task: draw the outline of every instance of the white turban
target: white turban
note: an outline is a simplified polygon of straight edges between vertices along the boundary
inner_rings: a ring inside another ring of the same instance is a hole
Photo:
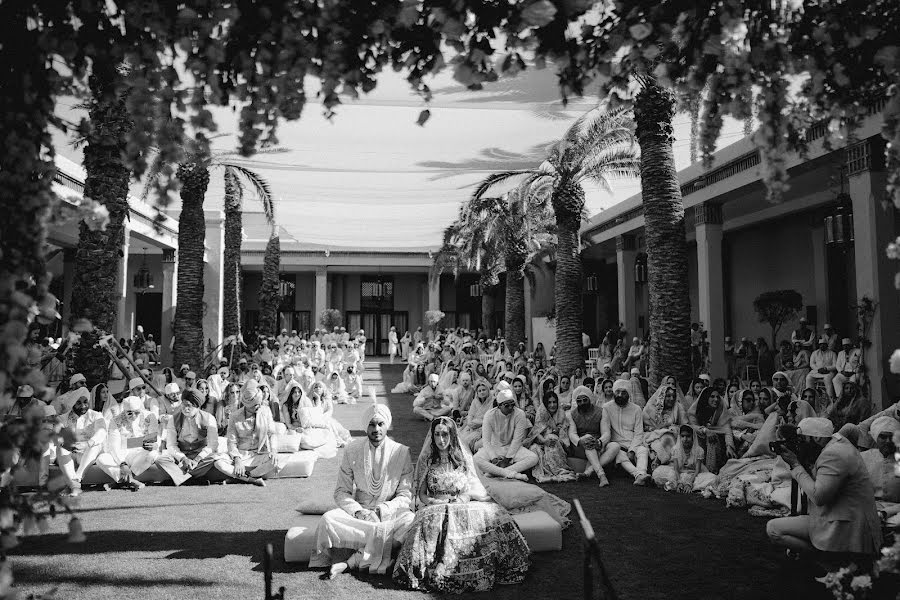
[[[428,383],[431,384],[432,382],[436,385],[438,384],[440,379],[437,373],[431,373],[428,377]]]
[[[890,416],[885,415],[874,420],[870,428],[871,438],[878,438],[881,433],[888,432],[895,434],[900,432],[900,421]]]
[[[508,387],[499,391],[496,396],[496,403],[498,406],[503,403],[507,401],[515,401],[515,396],[511,389],[510,390]]]
[[[145,385],[143,379],[139,377],[136,377],[129,380],[129,390],[133,389],[137,387]]]
[[[390,410],[387,405],[376,403],[371,403],[364,411],[362,417],[362,429],[365,430],[368,428],[369,424],[374,417],[377,416],[381,417],[384,421],[386,425],[386,429],[390,428],[392,421],[392,415]]]
[[[620,390],[626,391],[630,397],[631,389],[631,381],[622,379],[617,379],[613,384],[613,394]]]
[[[122,408],[123,412],[128,411],[143,411],[144,407],[144,402],[140,397],[132,396],[128,396],[122,403]]]
[[[167,384],[164,389],[164,393],[166,394],[177,393],[181,392],[177,383],[172,382]]]
[[[833,424],[829,419],[820,417],[806,417],[799,422],[797,431],[801,434],[814,437],[827,438],[832,436],[834,432],[834,428]]]

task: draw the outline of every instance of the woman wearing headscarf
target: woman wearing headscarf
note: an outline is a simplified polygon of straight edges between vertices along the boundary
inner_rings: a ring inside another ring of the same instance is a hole
[[[682,399],[682,405],[686,411],[690,409],[698,399],[703,389],[707,386],[703,379],[697,377],[692,380],[689,388],[687,394],[684,395]]]
[[[595,386],[596,401],[595,401],[597,406],[601,408],[607,403],[614,401],[614,392],[613,394],[614,382],[612,379],[604,379]]]
[[[224,390],[222,400],[219,402],[215,416],[217,424],[219,436],[225,437],[227,429],[231,414],[240,407],[240,399],[241,385],[237,383],[229,383]]]
[[[102,414],[107,403],[110,394],[109,393],[107,385],[103,383],[99,383],[92,388],[90,394],[90,409]]]
[[[571,377],[563,374],[558,377],[558,385],[554,391],[557,396],[560,406],[565,410],[571,409],[572,403],[572,394],[573,390]]]
[[[671,459],[668,465],[664,465],[656,468],[653,473],[653,478],[656,483],[668,491],[677,491],[681,493],[689,493],[693,491],[702,491],[716,482],[716,476],[707,469],[706,458],[696,430],[689,425],[685,424],[678,428],[678,437],[671,451]]]
[[[644,442],[650,450],[649,460],[652,469],[655,464],[665,464],[670,456],[670,448],[666,448],[666,440],[671,447],[672,438],[662,439],[668,434],[675,435],[679,426],[688,422],[686,411],[678,401],[677,388],[667,385],[661,385],[657,390],[643,409],[642,416],[645,434]]]
[[[514,394],[517,407],[524,411],[529,421],[533,424],[536,418],[536,409],[528,392],[528,388],[527,379],[522,375],[517,375],[513,381],[511,387]]]
[[[350,403],[350,398],[348,394],[343,380],[337,371],[332,371],[326,380],[325,387],[333,402],[340,404]]]
[[[441,593],[456,593],[486,591],[498,584],[513,584],[523,581],[529,566],[529,552],[527,543],[509,513],[498,504],[490,502],[490,497],[479,479],[472,456],[459,439],[456,426],[452,419],[441,417],[432,422],[416,465],[414,496],[418,506],[415,518],[401,548],[393,574],[394,581],[405,587]]]
[[[746,388],[735,395],[739,398],[733,405],[731,409],[732,420],[731,424],[738,454],[741,455],[755,439],[757,431],[762,427],[765,421],[765,415],[759,410],[756,396],[752,390]]]
[[[712,388],[705,388],[701,393],[698,399],[688,412],[689,424],[695,427],[701,445],[704,449],[706,454],[705,458],[707,467],[712,473],[717,473],[728,458],[733,458],[737,456],[732,430],[730,424],[731,416],[719,392]]]
[[[533,440],[530,448],[538,457],[538,463],[532,470],[532,475],[538,483],[572,481],[576,480],[576,475],[569,465],[563,443],[568,440],[568,422],[565,411],[561,408],[556,394],[551,391],[544,398],[543,403],[539,406],[536,421],[531,433]]]
[[[806,377],[810,370],[809,362],[810,358],[809,352],[798,341],[794,346],[794,351],[791,369],[784,371],[791,385],[794,390],[800,390],[805,387]]]
[[[303,430],[304,434],[311,434],[311,430],[323,430],[327,432],[328,439],[323,441],[333,441],[338,448],[345,446],[351,439],[351,433],[333,417],[333,404],[327,395],[320,395],[318,388],[314,387],[310,395],[301,397],[297,406],[295,423]]]
[[[265,478],[277,472],[279,468],[276,463],[276,453],[274,444],[275,424],[269,405],[263,405],[263,393],[255,381],[251,380],[246,383],[241,391],[241,407],[231,414],[226,435],[229,455],[233,460],[234,476],[239,478],[247,476],[258,478]]]
[[[474,397],[469,407],[464,426],[460,431],[460,437],[464,444],[474,453],[481,448],[482,428],[484,415],[493,407],[493,399],[491,396],[491,388],[489,382],[484,379],[480,379],[474,384],[475,392]]]

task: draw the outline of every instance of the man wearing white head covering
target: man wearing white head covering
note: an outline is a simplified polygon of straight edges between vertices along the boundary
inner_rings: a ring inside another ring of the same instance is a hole
[[[853,444],[840,434],[834,434],[832,421],[819,417],[805,417],[798,425],[799,456],[785,447],[779,454],[791,468],[791,476],[810,500],[808,515],[778,518],[768,521],[767,532],[773,542],[795,552],[818,550],[822,551],[874,555],[879,551],[881,543],[881,526],[876,508],[873,486],[863,459]],[[809,465],[813,473],[809,473],[805,465]]]
[[[634,477],[634,485],[646,485],[650,479],[647,472],[649,452],[643,441],[643,413],[641,408],[630,400],[631,380],[618,379],[613,385],[613,401],[605,403],[603,407],[604,415],[603,420],[609,425],[604,430],[600,440],[603,446],[613,441],[621,447],[615,462]]]
[[[69,409],[59,417],[60,424],[71,433],[74,438],[71,448],[60,448],[58,454],[58,462],[62,471],[68,478],[72,484],[73,492],[77,494],[81,481],[86,470],[96,462],[105,448],[108,433],[105,419],[100,412],[90,409],[90,395],[86,393],[79,397]],[[106,460],[105,463],[109,464],[111,460]]]
[[[133,479],[152,465],[159,455],[159,441],[158,418],[145,408],[143,400],[136,396],[128,396],[121,404],[121,412],[111,420],[108,427],[107,452],[98,457],[97,464],[119,484],[135,491],[144,487],[143,483]]]
[[[608,442],[610,438],[609,422],[604,419],[605,413],[602,406],[595,405],[595,397],[588,387],[580,386],[573,391],[575,407],[566,414],[568,429],[569,442],[566,446],[566,455],[586,460],[590,464],[585,474],[596,473],[602,488],[609,485],[603,466],[610,464],[617,459],[621,446],[615,442]],[[608,443],[603,442],[604,437]]]
[[[854,348],[850,338],[842,338],[842,349],[837,355],[835,366],[836,373],[833,378],[834,393],[836,398],[840,398],[843,393],[843,386],[850,378],[854,376],[859,368],[860,358],[861,352],[859,348]]]
[[[448,415],[452,410],[452,404],[447,400],[443,394],[438,392],[438,386],[440,379],[436,373],[433,373],[428,376],[426,385],[419,393],[413,402],[413,413],[428,421],[438,417]]]
[[[879,512],[886,517],[900,513],[900,477],[895,474],[896,463],[897,441],[900,441],[900,421],[890,416],[882,416],[875,419],[870,429],[871,435],[875,443],[875,448],[862,452],[862,457],[867,469],[875,491],[876,504]]]
[[[209,395],[217,400],[221,400],[224,394],[225,389],[229,383],[230,369],[226,366],[220,366],[217,370],[215,374],[210,375],[207,379],[209,386]]]
[[[227,429],[228,454],[232,457],[234,464],[234,478],[241,479],[246,477],[263,479],[277,472],[279,468],[276,462],[275,437],[276,432],[274,418],[269,403],[263,403],[263,392],[255,380],[250,380],[243,387],[240,395],[241,407],[231,413]]]
[[[826,393],[831,400],[834,400],[834,391],[833,378],[837,372],[836,365],[836,354],[828,348],[828,339],[825,337],[821,337],[818,343],[818,348],[810,355],[810,372],[806,375],[806,379],[805,383],[807,388],[815,388],[815,385],[818,380],[823,380],[825,384]]]
[[[52,400],[51,404],[58,414],[62,414],[68,411],[70,407],[74,404],[76,397],[81,394],[80,389],[87,389],[87,384],[85,376],[80,373],[74,373],[69,380],[69,391],[58,396]]]
[[[525,412],[516,406],[516,396],[510,388],[500,389],[496,396],[496,407],[489,410],[484,415],[482,429],[482,448],[478,450],[474,458],[475,462],[484,473],[500,477],[527,480],[525,473],[537,465],[539,459],[534,452],[524,447],[525,440],[531,427]]]
[[[414,519],[412,508],[412,478],[413,470],[408,447],[398,443],[387,436],[392,420],[390,409],[382,404],[372,403],[364,411],[360,425],[366,432],[366,439],[355,439],[346,447],[341,464],[334,496],[337,507],[325,513],[319,523],[316,535],[316,550],[310,560],[309,567],[330,567],[332,578],[349,567],[367,570],[371,573],[387,573],[392,564],[391,553],[393,548],[401,544]],[[355,553],[345,562],[347,551]]]

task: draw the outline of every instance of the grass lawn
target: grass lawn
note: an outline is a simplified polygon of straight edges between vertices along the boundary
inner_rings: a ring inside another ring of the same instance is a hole
[[[335,581],[322,580],[321,573],[282,561],[283,534],[297,521],[296,505],[304,498],[331,496],[340,458],[319,461],[311,478],[269,481],[267,489],[244,485],[184,486],[150,486],[137,493],[122,491],[84,493],[78,508],[88,540],[76,546],[65,542],[66,521],[58,518],[49,534],[27,538],[13,553],[14,576],[22,592],[41,592],[59,586],[59,597],[69,600],[123,598],[247,599],[263,597],[262,553],[266,542],[275,547],[274,586],[286,586],[286,598],[377,600],[399,598],[422,598],[428,594],[398,590],[389,578],[348,574]],[[618,598],[640,600],[683,598],[693,600],[707,599],[812,598],[816,591],[805,573],[796,572],[767,541],[764,520],[750,517],[744,510],[727,510],[722,502],[632,486],[630,478],[613,475],[610,488],[601,489],[592,481],[543,486],[566,500],[579,497],[600,539],[605,563]],[[491,598],[582,598],[582,532],[576,523],[564,532],[562,552],[536,554],[525,584],[492,590]],[[387,398],[394,415],[392,436],[419,452],[426,429],[425,422],[411,419],[411,397],[386,393],[399,380],[402,366],[375,363],[366,367],[366,385],[375,385],[380,398]],[[359,436],[361,406],[337,406],[337,417]]]

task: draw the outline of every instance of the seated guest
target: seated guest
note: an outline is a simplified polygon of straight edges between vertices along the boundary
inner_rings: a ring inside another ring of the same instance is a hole
[[[351,433],[333,417],[333,404],[328,395],[319,394],[318,388],[314,386],[310,394],[301,398],[296,413],[296,422],[292,420],[292,424],[299,422],[299,427],[305,431],[314,430],[327,430],[329,440],[339,448],[343,447],[351,441]],[[291,396],[296,396],[300,389],[298,384],[292,391]]]
[[[134,479],[152,465],[159,456],[158,432],[158,419],[144,408],[144,403],[139,397],[129,396],[121,403],[121,412],[113,418],[108,427],[107,452],[100,455],[96,463],[121,486],[136,491],[144,487],[144,484]]]
[[[543,402],[538,411],[535,424],[531,431],[532,443],[530,449],[538,456],[538,464],[532,469],[532,475],[538,483],[571,481],[575,480],[576,476],[567,462],[566,444],[569,432],[569,419],[567,413],[560,407],[556,394],[551,391],[544,398]]]
[[[572,397],[571,378],[567,375],[561,375],[559,378],[559,384],[555,392],[559,400],[560,405],[565,411],[570,409],[572,402]]]
[[[809,351],[798,342],[795,346],[791,369],[784,371],[790,383],[791,387],[795,390],[799,390],[805,388],[806,377],[810,370],[810,360]],[[774,374],[773,376],[773,384],[774,382]]]
[[[794,345],[800,344],[801,347],[810,351],[814,348],[815,335],[811,328],[808,327],[808,320],[804,317],[799,320],[799,328],[793,331],[791,337],[791,343]]]
[[[767,410],[769,413],[775,410],[772,406],[776,405],[784,399],[788,402],[800,399],[793,391],[790,385],[789,374],[783,371],[778,371],[773,374],[772,381],[774,386],[771,388],[773,395],[773,404]]]
[[[246,476],[253,478],[264,478],[277,471],[275,460],[276,453],[274,444],[275,424],[270,407],[262,404],[263,393],[255,381],[250,380],[244,386],[241,392],[241,407],[232,413],[227,430],[228,455],[233,459],[233,476],[238,479],[242,479]]]
[[[196,388],[184,390],[179,412],[167,421],[165,431],[166,449],[155,462],[166,473],[177,486],[192,478],[203,478],[214,468],[229,476],[233,474],[233,468],[230,460],[224,455],[218,452],[218,428],[215,418],[209,413],[200,409],[203,400],[200,392]],[[245,480],[262,485],[261,481],[245,477]]]
[[[11,404],[0,409],[0,418],[5,422],[28,418],[41,419],[44,415],[44,403],[35,397],[32,385],[22,385],[17,388],[15,401]]]
[[[816,381],[820,380],[824,381],[827,396],[832,399],[834,398],[834,390],[833,379],[837,371],[836,366],[836,356],[834,352],[828,349],[828,338],[822,337],[819,341],[818,348],[812,352],[809,361],[810,371],[806,376],[805,383],[807,388],[815,388]]]
[[[627,352],[627,356],[622,366],[622,371],[627,371],[634,367],[638,367],[643,349],[643,345],[638,337],[634,337],[631,345]]]
[[[210,395],[208,382],[204,379],[199,379],[193,388],[200,392],[200,396],[202,401],[200,405],[200,409],[214,417],[216,413],[217,415],[219,400]]]
[[[465,418],[465,424],[459,433],[462,440],[472,452],[477,452],[480,448],[482,444],[483,420],[485,415],[493,406],[493,400],[491,397],[491,391],[489,383],[484,379],[480,379],[474,387],[475,393]]]
[[[861,453],[875,491],[875,498],[878,511],[885,518],[900,513],[900,480],[895,471],[897,463],[895,456],[897,448],[894,442],[895,436],[900,433],[900,422],[889,416],[878,417],[872,424],[871,433],[876,447]]]
[[[413,403],[413,413],[428,421],[430,421],[440,416],[446,416],[451,412],[452,408],[449,402],[445,400],[443,394],[437,391],[440,377],[435,373],[428,375],[427,384],[418,394]]]
[[[393,574],[393,579],[403,587],[441,593],[481,592],[492,589],[495,584],[513,584],[523,581],[530,563],[527,543],[507,510],[492,501],[480,481],[472,457],[459,439],[455,422],[445,416],[432,421],[416,465],[414,480],[415,495],[418,505],[414,520],[400,550]]]
[[[711,388],[705,388],[698,399],[688,412],[689,424],[696,428],[699,440],[705,451],[707,469],[716,474],[729,458],[735,458],[737,454],[730,422],[731,416],[718,390]]]
[[[90,399],[87,395],[83,395],[75,401],[68,413],[62,415],[58,418],[62,426],[68,429],[74,438],[70,449],[58,448],[58,458],[60,467],[72,485],[73,493],[77,494],[80,489],[80,483],[86,470],[95,463],[100,455],[104,450],[107,437],[106,422],[101,413],[90,409]]]
[[[81,389],[87,390],[87,385],[85,376],[80,373],[76,373],[69,379],[69,388],[67,392],[59,395],[51,402],[51,406],[55,409],[57,414],[63,414],[68,412],[75,401],[75,398],[82,394]]]
[[[859,348],[854,348],[850,338],[843,338],[842,343],[842,349],[837,355],[835,363],[835,374],[832,381],[834,389],[834,397],[839,398],[842,396],[843,388],[844,384],[852,377],[854,377],[859,369],[861,352]]]
[[[773,542],[795,552],[812,551],[834,552],[873,555],[879,551],[881,543],[881,529],[874,497],[874,490],[865,463],[856,448],[840,434],[833,434],[833,424],[825,418],[809,417],[799,422],[800,456],[785,447],[779,456],[790,466],[792,477],[809,499],[809,515],[771,519],[767,525],[767,533]]]
[[[229,383],[229,370],[227,366],[223,366],[218,368],[216,373],[207,378],[207,382],[209,386],[210,395],[214,397],[218,401],[220,401],[224,395],[225,389]]]
[[[351,442],[345,451],[341,464],[334,496],[337,507],[325,513],[319,523],[316,534],[316,549],[309,563],[309,567],[330,567],[332,578],[350,567],[367,570],[371,573],[386,573],[392,564],[391,550],[402,543],[414,519],[412,508],[412,479],[413,471],[408,448],[386,436],[392,420],[389,407],[379,404],[373,404],[364,411],[362,422],[367,438]],[[355,553],[346,561],[347,554]]]
[[[356,364],[348,364],[342,375],[346,394],[350,403],[360,400],[363,395],[363,383],[362,376],[358,371]]]
[[[482,447],[476,454],[474,458],[477,465],[485,474],[526,481],[528,477],[524,473],[532,469],[537,463],[537,455],[523,446],[531,425],[525,413],[515,405],[515,398],[511,389],[501,389],[496,396],[497,407],[488,410],[484,417],[483,424]]]
[[[326,380],[325,386],[333,402],[340,404],[345,404],[350,401],[350,397],[347,392],[345,384],[338,371],[332,371]]]
[[[527,379],[522,375],[517,375],[513,380],[511,384],[511,388],[515,396],[517,407],[524,411],[530,422],[533,423],[536,415],[536,410],[528,390]]]
[[[150,410],[160,421],[160,427],[163,431],[169,418],[181,410],[181,394],[177,383],[169,383],[163,388],[164,394],[161,398],[150,398]]]
[[[595,403],[600,409],[605,404],[614,400],[613,390],[614,382],[612,379],[604,379],[595,386]]]
[[[91,402],[90,400],[89,409],[98,412],[102,414],[103,410],[108,398],[109,394],[108,386],[103,383],[99,383],[92,388],[90,394]]]
[[[471,404],[475,396],[475,389],[472,383],[472,375],[468,372],[464,372],[459,375],[458,380],[459,385],[451,392],[446,393],[451,405],[451,416],[456,421],[459,426],[463,426],[465,422],[465,418]]]
[[[756,432],[761,428],[765,421],[765,415],[758,409],[758,403],[753,391],[745,388],[740,394],[740,400],[732,409],[731,414],[732,418],[731,427],[738,454],[755,440]]]
[[[643,410],[644,444],[650,449],[650,464],[654,464],[664,454],[669,454],[661,448],[663,436],[668,433],[674,435],[677,431],[679,426],[687,423],[687,417],[686,412],[678,400],[678,392],[677,388],[665,383],[654,394]],[[663,378],[665,382],[671,378]]]
[[[859,423],[867,408],[856,383],[855,375],[844,383],[841,396],[825,411],[825,417],[832,421],[837,430],[847,423]]]
[[[860,445],[866,447],[870,447],[874,446],[874,441],[871,437],[871,433],[870,429],[875,420],[882,416],[889,416],[900,421],[900,400],[866,419],[858,424],[860,440]]]
[[[657,467],[653,473],[654,481],[668,491],[676,491],[680,493],[690,493],[694,491],[700,491],[714,484],[716,480],[716,476],[708,471],[705,462],[705,453],[699,441],[696,430],[689,425],[683,424],[678,429],[679,437],[671,452],[671,459],[668,464]]]
[[[576,405],[568,414],[566,430],[567,436],[566,455],[588,461],[589,466],[584,475],[596,474],[601,488],[609,484],[603,467],[612,463],[619,457],[620,443],[609,441],[610,435],[609,422],[605,420],[606,413],[603,408],[596,406],[592,392],[586,386],[579,386],[573,393]]]
[[[605,435],[600,439],[603,444],[614,442],[621,446],[615,462],[634,478],[634,485],[646,485],[650,479],[647,473],[649,454],[647,447],[643,445],[643,414],[641,408],[630,401],[629,390],[631,386],[628,381],[619,379],[614,383],[613,390],[614,400],[603,405],[604,419],[609,425],[609,436]]]
[[[236,383],[230,383],[225,389],[223,397],[219,403],[217,414],[214,415],[218,426],[218,435],[223,438],[227,433],[227,428],[231,414],[240,408],[240,399],[241,385]]]
[[[193,371],[187,371],[184,375],[184,389],[195,387],[197,380],[197,374]]]

